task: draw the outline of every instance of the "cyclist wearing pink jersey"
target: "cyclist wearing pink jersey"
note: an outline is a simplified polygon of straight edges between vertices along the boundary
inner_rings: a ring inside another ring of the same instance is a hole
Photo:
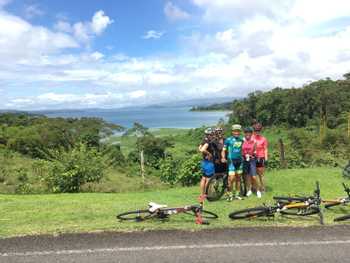
[[[261,131],[263,128],[261,124],[260,123],[256,123],[253,127],[254,129],[254,133],[253,138],[256,142],[256,161],[257,173],[259,178],[260,184],[260,191],[265,192],[265,181],[264,177],[265,167],[267,163],[268,159],[268,143],[267,139],[263,136],[261,135]]]
[[[252,195],[252,185],[256,190],[257,188],[256,194],[258,198],[261,198],[261,194],[260,189],[258,189],[256,165],[256,143],[255,139],[252,138],[253,134],[253,128],[249,127],[244,129],[244,142],[242,147],[243,165],[243,169],[246,183],[247,187],[247,191],[246,196],[248,197]]]

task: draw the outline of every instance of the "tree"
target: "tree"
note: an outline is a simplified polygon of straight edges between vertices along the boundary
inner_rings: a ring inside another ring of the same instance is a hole
[[[124,136],[128,136],[129,135],[134,134],[138,137],[142,137],[143,136],[148,135],[150,134],[148,130],[150,129],[146,127],[139,123],[135,122],[133,125],[133,127],[127,130],[124,134]]]

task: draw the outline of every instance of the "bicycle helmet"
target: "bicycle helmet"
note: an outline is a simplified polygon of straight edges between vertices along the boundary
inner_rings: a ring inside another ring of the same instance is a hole
[[[222,133],[223,132],[223,128],[219,127],[216,127],[214,131],[217,133]]]
[[[256,123],[256,125],[255,123],[253,127],[254,131],[260,132],[263,128],[263,127],[260,123]]]
[[[242,126],[238,124],[234,124],[233,126],[232,124],[232,131],[242,131]]]
[[[244,133],[253,133],[254,129],[251,127],[248,127],[244,128]]]
[[[206,134],[204,135],[212,135],[213,133],[213,129],[211,128],[207,128],[204,133]]]

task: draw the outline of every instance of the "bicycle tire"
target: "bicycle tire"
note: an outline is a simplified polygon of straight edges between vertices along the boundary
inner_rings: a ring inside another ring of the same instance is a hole
[[[342,216],[334,219],[334,222],[338,222],[348,220],[350,219],[350,214],[348,215]]]
[[[140,222],[145,220],[151,217],[152,213],[147,210],[136,210],[138,211],[133,211],[122,213],[116,216],[117,218],[118,219],[124,221],[133,221]]]
[[[336,206],[338,206],[342,204],[340,201],[337,201],[337,202],[325,204],[325,208],[330,208]]]
[[[210,178],[206,187],[206,190],[207,200],[210,202],[219,200],[223,195],[225,190],[225,185],[224,178],[223,176],[219,176],[221,177],[215,175],[211,178]]]
[[[229,218],[233,220],[245,219],[249,219],[268,215],[268,209],[265,207],[257,207],[253,208],[250,208],[237,211],[233,212],[229,214]]]
[[[202,218],[207,219],[217,219],[218,217],[218,215],[212,212],[206,210],[202,210],[201,213]],[[188,214],[193,216],[196,216],[196,213],[193,211],[188,211],[183,213]]]
[[[290,208],[286,210],[282,210],[279,212],[283,215],[298,216],[307,216],[314,215],[320,213],[320,209],[317,207],[308,207],[304,208]]]

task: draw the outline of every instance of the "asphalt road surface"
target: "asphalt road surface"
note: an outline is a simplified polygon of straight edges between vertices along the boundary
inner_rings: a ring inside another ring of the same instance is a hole
[[[206,230],[196,232],[176,231],[159,231],[128,233],[111,233],[113,232],[90,234],[71,234],[56,236],[38,236],[4,239],[0,239],[0,263],[15,262],[33,262],[37,263],[46,262],[82,262],[87,263],[94,262],[140,262],[144,263],[153,262],[238,262],[242,263],[251,262],[267,263],[280,262],[306,263],[311,262],[350,262],[350,226],[338,226],[334,227],[282,228],[246,228]]]

